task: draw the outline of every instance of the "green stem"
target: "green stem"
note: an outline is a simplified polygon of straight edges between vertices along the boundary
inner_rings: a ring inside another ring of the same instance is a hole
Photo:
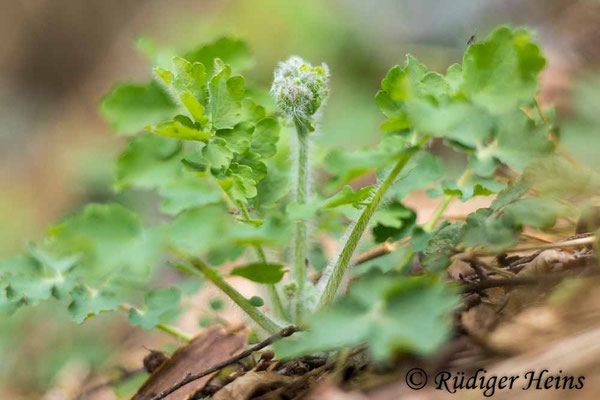
[[[304,294],[307,277],[307,267],[306,263],[308,250],[307,237],[307,222],[304,220],[299,220],[295,224],[294,263],[293,273],[295,281],[298,286],[298,290],[296,298],[296,310],[295,320],[300,321],[303,315],[305,299]],[[303,204],[307,203],[308,193],[308,177],[309,129],[305,123],[297,119],[294,120],[297,132],[298,146],[296,198],[295,199],[296,203]]]
[[[273,283],[267,286],[267,292],[273,311],[275,317],[279,319],[286,319],[286,316],[282,301],[280,297],[276,287]],[[255,245],[254,248],[258,258],[261,263],[268,264],[265,253],[261,245]],[[245,219],[250,220],[250,216],[246,206],[242,203],[239,203],[239,208],[241,212]]]
[[[192,336],[188,334],[176,327],[166,324],[161,324],[163,323],[156,325],[156,328],[172,336],[180,339],[184,341],[189,342],[192,340]]]
[[[328,277],[324,288],[321,294],[317,308],[322,309],[330,305],[334,300],[336,296],[344,275],[349,265],[352,256],[362,235],[375,211],[384,197],[386,193],[397,177],[416,151],[430,136],[424,136],[420,143],[415,146],[409,151],[404,152],[394,167],[379,187],[371,201],[364,209],[357,222],[354,226],[339,256]]]
[[[197,259],[191,261],[193,267],[197,270],[216,286],[244,311],[250,318],[271,335],[278,333],[283,327],[272,320],[258,308],[249,303],[245,297],[223,279],[217,271]]]

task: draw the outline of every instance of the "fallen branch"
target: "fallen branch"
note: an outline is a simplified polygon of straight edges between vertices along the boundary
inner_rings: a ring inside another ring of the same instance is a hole
[[[272,344],[275,340],[290,336],[300,330],[297,326],[292,325],[282,329],[281,331],[276,334],[249,348],[243,352],[237,355],[217,364],[198,374],[192,375],[188,373],[184,377],[183,379],[174,385],[166,389],[150,399],[151,400],[160,400],[164,398],[184,386],[194,381],[202,378],[208,375],[218,371],[247,357],[253,353],[262,349]]]

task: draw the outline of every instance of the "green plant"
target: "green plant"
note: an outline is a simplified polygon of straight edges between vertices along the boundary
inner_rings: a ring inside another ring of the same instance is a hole
[[[101,110],[117,133],[127,137],[128,145],[117,161],[116,189],[155,190],[161,197],[162,218],[154,224],[144,224],[140,217],[120,204],[92,204],[50,228],[48,237],[25,252],[0,264],[0,309],[8,312],[55,297],[66,301],[72,318],[79,323],[98,313],[120,309],[127,312],[132,325],[159,329],[186,341],[192,336],[167,324],[180,312],[181,291],[177,286],[147,290],[163,260],[187,275],[203,278],[216,286],[252,320],[260,334],[274,334],[289,323],[298,324],[307,331],[276,344],[280,355],[287,357],[367,343],[375,358],[385,359],[398,350],[428,354],[446,340],[451,330],[445,315],[460,301],[455,286],[444,281],[442,272],[457,254],[497,254],[514,245],[523,226],[548,227],[560,216],[577,212],[547,190],[529,191],[542,180],[535,173],[552,168],[567,172],[576,167],[555,156],[551,123],[535,101],[539,74],[546,62],[527,30],[500,27],[483,41],[469,46],[461,63],[450,66],[445,74],[433,73],[409,55],[405,66],[394,66],[383,80],[374,101],[387,119],[381,127],[385,134],[378,146],[351,153],[331,149],[321,166],[331,176],[327,183],[311,178],[310,143],[329,92],[327,66],[315,67],[294,56],[277,67],[270,98],[265,90],[247,86],[240,73],[250,65],[248,48],[240,41],[225,38],[174,58],[171,64],[154,68],[156,78],[149,83],[119,85],[102,101]],[[399,257],[377,259],[352,272],[352,259],[362,239],[366,248],[391,241],[405,243]],[[441,204],[427,223],[416,225],[416,212],[401,204],[410,191],[428,189],[431,196],[442,196]],[[340,253],[328,264],[317,283],[311,282],[317,233],[339,238]],[[442,221],[445,209],[453,201],[498,194],[491,206],[472,213],[465,221]],[[429,149],[434,140],[469,158],[465,169],[457,179]],[[268,304],[261,297],[245,298],[223,278],[227,275],[239,276],[264,286]],[[376,172],[378,184],[355,190],[347,184],[360,176]],[[407,267],[417,256],[427,273],[408,277]],[[510,180],[501,171],[513,170]],[[347,282],[356,280],[346,295]]]

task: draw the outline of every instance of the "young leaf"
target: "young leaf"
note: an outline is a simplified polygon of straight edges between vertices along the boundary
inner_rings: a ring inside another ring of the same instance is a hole
[[[274,284],[280,282],[285,273],[281,264],[273,264],[253,263],[235,268],[229,273],[234,276],[240,276],[255,282],[265,284]]]

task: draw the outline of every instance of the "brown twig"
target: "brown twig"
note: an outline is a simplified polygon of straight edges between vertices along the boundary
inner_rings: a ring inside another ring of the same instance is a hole
[[[183,379],[174,385],[168,388],[151,398],[151,400],[160,400],[184,386],[194,381],[216,372],[249,356],[253,353],[262,349],[272,344],[275,340],[290,336],[300,330],[297,326],[292,325],[284,328],[278,333],[249,348],[243,352],[237,355],[215,365],[198,374],[193,375],[189,373],[185,375]]]
[[[594,268],[579,274],[575,274],[571,272],[565,272],[542,275],[530,276],[518,276],[514,278],[486,279],[486,280],[463,285],[462,289],[463,293],[468,293],[477,292],[496,287],[510,287],[534,285],[544,283],[554,283],[567,278],[599,276],[600,272]]]

